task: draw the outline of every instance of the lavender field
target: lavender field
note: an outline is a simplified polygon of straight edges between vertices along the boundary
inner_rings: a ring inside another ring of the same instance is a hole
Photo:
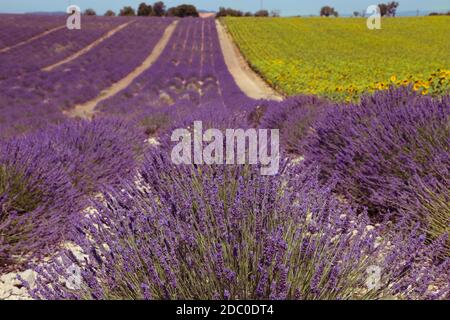
[[[359,102],[337,103],[312,95],[257,99],[239,81],[240,74],[230,65],[224,39],[214,17],[202,18],[150,17],[83,17],[82,30],[67,30],[64,17],[0,15],[0,299],[187,299],[254,300],[427,299],[446,300],[450,298],[450,188],[450,94],[424,95],[405,85],[362,96]],[[204,130],[238,128],[244,130],[279,129],[280,154],[278,175],[260,175],[260,164],[175,164],[171,155],[174,144],[172,134],[178,127],[193,131],[193,123],[201,121]]]

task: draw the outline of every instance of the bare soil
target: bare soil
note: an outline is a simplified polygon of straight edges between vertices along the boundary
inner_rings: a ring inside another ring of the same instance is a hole
[[[154,62],[158,59],[169,41],[179,21],[175,21],[167,27],[163,35],[154,48],[150,55],[144,60],[142,64],[122,79],[101,92],[99,96],[85,103],[77,105],[71,110],[65,113],[71,117],[77,117],[91,119],[95,112],[95,107],[101,102],[115,95],[129,86],[135,79],[152,66]]]
[[[101,43],[109,38],[133,22],[128,22],[123,24],[122,24],[106,33],[106,34],[99,38],[95,41],[89,45],[70,56],[56,63],[49,66],[43,68],[42,71],[48,72],[62,65],[70,62],[76,59],[82,55],[85,54],[97,46]]]
[[[284,97],[272,88],[257,74],[252,70],[245,59],[242,55],[223,25],[216,19],[216,22],[220,43],[225,61],[228,68],[235,81],[242,91],[248,96],[254,99],[264,99],[281,101]]]
[[[62,29],[66,27],[67,26],[60,26],[48,30],[44,32],[34,36],[28,39],[11,46],[0,49],[0,53],[3,53],[11,50],[12,49],[22,46],[40,38],[41,38],[49,34]]]

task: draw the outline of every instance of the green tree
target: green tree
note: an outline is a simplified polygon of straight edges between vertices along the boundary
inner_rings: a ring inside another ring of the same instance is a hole
[[[199,17],[199,14],[195,6],[191,5],[183,4],[176,7],[173,7],[168,10],[167,13],[168,16],[186,17],[190,16],[195,17]]]
[[[147,4],[143,2],[139,5],[137,13],[138,16],[151,16],[153,13],[153,9],[151,5],[147,5]]]
[[[119,15],[122,16],[135,16],[136,14],[134,9],[130,6],[125,6],[122,10],[121,8]]]
[[[220,7],[218,12],[216,15],[216,17],[223,17],[227,16],[240,17],[244,15],[243,12],[235,9],[229,8]]]
[[[83,15],[88,16],[96,16],[96,13],[94,9],[89,8],[85,10],[83,14]]]
[[[156,16],[160,16],[158,17],[165,16],[166,12],[166,7],[164,3],[165,2],[160,1],[159,2],[155,2],[153,5],[153,14]]]
[[[333,16],[337,17],[339,15],[337,11],[332,7],[328,6],[325,6],[321,8],[320,12],[320,16],[327,16],[325,17]]]
[[[269,16],[269,12],[266,10],[260,10],[256,12],[254,16],[257,17],[267,17]]]
[[[113,17],[111,16],[116,16],[115,12],[111,10],[107,10],[104,15],[104,16]]]
[[[396,12],[399,5],[399,3],[394,1],[389,3],[388,2],[387,7],[388,15],[394,17],[396,16]]]
[[[382,3],[377,6],[380,8],[380,12],[381,16],[389,16],[394,17],[396,16],[396,12],[399,5],[399,3],[394,1],[386,4]]]

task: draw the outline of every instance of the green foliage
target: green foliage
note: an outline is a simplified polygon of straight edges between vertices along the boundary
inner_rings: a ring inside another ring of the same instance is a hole
[[[269,12],[266,10],[260,10],[256,12],[255,13],[255,17],[269,17]]]
[[[135,16],[136,14],[134,9],[130,6],[125,6],[122,10],[121,8],[119,15],[122,16]]]
[[[333,16],[337,17],[339,15],[337,11],[332,7],[328,6],[325,6],[321,8],[320,12],[320,16],[324,16],[326,17]]]
[[[85,10],[83,14],[83,15],[88,16],[96,16],[96,13],[94,9],[89,8]]]
[[[228,8],[220,7],[218,12],[216,15],[216,17],[223,17],[228,16],[237,17],[241,17],[245,14],[242,11],[230,8]],[[249,11],[250,16],[252,15]]]
[[[189,16],[194,17],[199,17],[199,14],[195,6],[183,4],[176,7],[170,8],[167,13],[168,16],[187,17]]]
[[[153,9],[151,5],[147,5],[147,4],[143,2],[139,5],[137,13],[138,16],[151,16],[153,13]]]
[[[388,16],[395,17],[397,8],[399,5],[399,3],[394,1],[386,4],[382,3],[377,6],[379,7],[381,16]]]
[[[116,16],[115,12],[111,10],[107,10],[104,15],[105,16],[111,17]]]
[[[29,212],[37,208],[37,207],[41,201],[42,195],[39,190],[31,185],[29,180],[23,172],[13,167],[2,164],[0,167],[0,196],[5,196],[6,200],[1,209],[0,221],[7,217],[3,215],[13,211],[19,213],[24,213]]]
[[[166,7],[164,3],[165,2],[160,1],[153,3],[153,12],[155,16],[165,16],[166,12]]]

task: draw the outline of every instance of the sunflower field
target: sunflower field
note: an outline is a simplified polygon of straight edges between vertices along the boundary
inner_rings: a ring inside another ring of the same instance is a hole
[[[424,94],[439,95],[450,90],[450,17],[434,17],[382,18],[382,30],[369,30],[363,18],[237,18],[227,17],[224,21],[228,29],[241,51],[252,67],[256,71],[273,87],[286,95],[309,94],[324,96],[337,101],[348,100],[357,100],[363,93],[386,89],[392,85],[401,86],[410,86]]]

